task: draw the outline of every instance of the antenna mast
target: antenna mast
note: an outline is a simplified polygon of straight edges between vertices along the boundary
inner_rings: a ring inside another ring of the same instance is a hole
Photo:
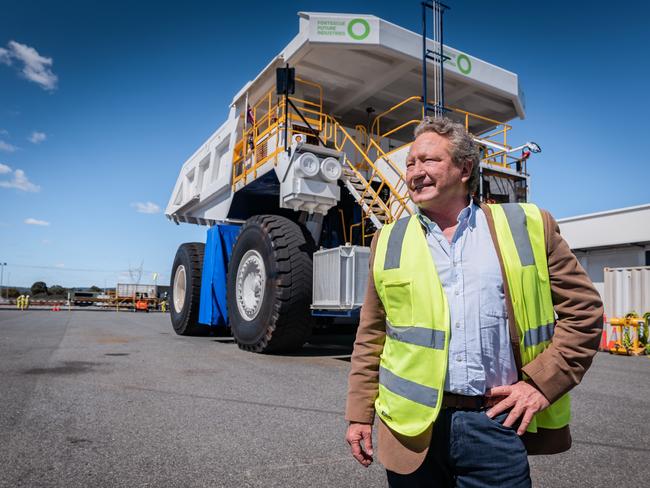
[[[422,99],[424,116],[431,115],[438,117],[442,116],[445,112],[444,101],[444,74],[443,63],[450,58],[443,53],[444,40],[443,33],[443,14],[449,7],[436,0],[428,0],[422,2],[422,78],[423,90]],[[433,49],[429,49],[427,45],[427,18],[429,9],[432,11],[432,31]],[[431,103],[429,98],[428,87],[427,65],[429,60],[432,61],[433,79],[433,87]]]

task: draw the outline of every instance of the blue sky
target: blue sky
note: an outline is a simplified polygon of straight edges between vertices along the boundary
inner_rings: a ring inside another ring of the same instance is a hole
[[[150,281],[152,272],[159,272],[159,283],[167,282],[176,246],[185,241],[204,241],[206,228],[168,223],[162,214],[183,161],[224,121],[231,97],[298,33],[298,10],[373,14],[418,32],[420,23],[419,2],[345,1],[263,2],[99,2],[4,1],[0,18],[0,245],[0,262],[6,262],[12,285],[28,286],[36,280],[67,286],[113,286],[118,281],[129,281],[128,268],[144,267],[142,282]],[[645,116],[650,110],[647,18],[650,10],[645,3],[628,2],[623,9],[608,2],[449,2],[452,8],[445,16],[445,43],[518,74],[526,94],[527,120],[515,122],[514,141],[536,140],[544,150],[530,163],[532,200],[561,217],[647,203],[650,199],[650,175]]]

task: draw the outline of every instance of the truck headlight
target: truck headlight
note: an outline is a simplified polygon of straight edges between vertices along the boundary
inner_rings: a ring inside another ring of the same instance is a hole
[[[313,177],[317,175],[319,171],[319,166],[320,161],[317,156],[312,153],[306,152],[298,157],[294,164],[296,165],[296,171],[300,176],[309,177]]]
[[[322,177],[326,180],[330,182],[334,182],[338,180],[342,173],[342,169],[341,165],[338,160],[332,157],[327,157],[321,161],[320,166],[320,172]]]

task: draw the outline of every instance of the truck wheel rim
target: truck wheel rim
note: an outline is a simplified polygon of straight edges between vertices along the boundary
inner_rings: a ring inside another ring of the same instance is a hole
[[[174,306],[176,313],[181,313],[185,302],[186,288],[186,272],[184,267],[185,266],[181,265],[177,267],[174,277],[173,298]]]
[[[262,257],[256,250],[249,250],[243,256],[238,267],[237,274],[236,299],[239,312],[242,318],[248,321],[255,319],[259,312],[264,298],[264,294],[266,279],[265,265]]]

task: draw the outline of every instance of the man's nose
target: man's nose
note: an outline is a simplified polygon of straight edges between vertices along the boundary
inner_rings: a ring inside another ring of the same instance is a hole
[[[421,177],[425,175],[424,169],[424,165],[418,160],[415,160],[415,161],[412,168],[412,174],[413,178],[417,178]]]

